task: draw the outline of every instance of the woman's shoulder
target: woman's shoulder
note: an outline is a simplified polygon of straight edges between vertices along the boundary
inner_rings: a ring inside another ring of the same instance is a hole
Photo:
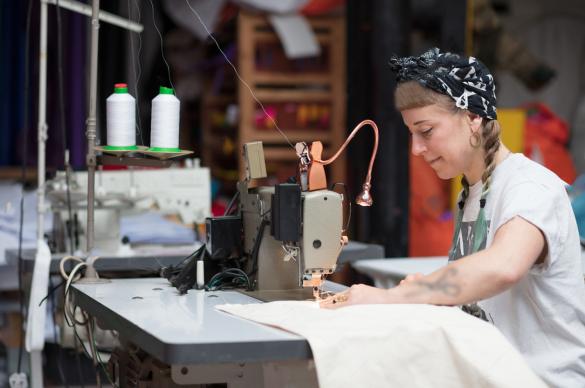
[[[496,176],[496,180],[500,180],[504,185],[509,187],[518,185],[531,186],[542,189],[548,189],[554,191],[564,191],[567,184],[553,172],[544,166],[528,158],[524,155],[520,153],[514,153],[501,163],[501,168],[497,168],[495,172]]]

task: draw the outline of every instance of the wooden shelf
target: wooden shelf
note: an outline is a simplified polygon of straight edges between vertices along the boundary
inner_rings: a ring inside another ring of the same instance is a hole
[[[321,57],[315,59],[317,68],[308,67],[303,73],[293,63],[283,64],[284,53],[272,52],[274,68],[269,69],[270,62],[262,64],[261,69],[255,64],[256,58],[262,57],[263,44],[269,50],[275,50],[275,44],[279,39],[264,15],[245,12],[241,12],[238,21],[238,63],[242,77],[250,84],[253,92],[265,106],[272,104],[274,109],[278,109],[278,104],[284,103],[303,104],[324,104],[327,108],[327,126],[322,130],[313,130],[298,127],[291,131],[291,124],[279,125],[293,144],[300,141],[310,142],[316,140],[322,141],[325,147],[324,154],[333,154],[340,148],[346,137],[345,117],[346,107],[346,78],[345,21],[343,15],[311,17],[308,20],[322,49]],[[280,133],[271,129],[262,130],[255,128],[257,109],[257,103],[246,88],[239,88],[240,121],[239,130],[239,146],[242,147],[244,142],[259,140],[265,143],[265,156],[267,165],[273,160],[295,160],[296,154],[287,150],[288,144]],[[345,159],[343,155],[328,169],[328,180],[333,181],[344,182],[346,178]],[[286,114],[288,120],[295,119],[295,115]],[[272,146],[281,144],[287,146],[278,148]],[[240,170],[243,174],[243,162],[240,162]],[[278,112],[276,118],[278,124]]]
[[[261,30],[255,32],[255,38],[257,43],[279,43],[280,41],[278,37],[276,36],[274,32]],[[322,35],[317,35],[316,40],[319,44],[324,45],[330,44],[333,40],[332,36]]]
[[[0,181],[21,181],[21,167],[0,167]],[[36,167],[27,167],[26,172],[26,181],[30,183],[32,182],[36,182],[37,178],[37,171]]]
[[[312,72],[314,73],[301,73],[295,74],[285,73],[287,74],[279,73],[273,73],[262,71],[257,71],[252,77],[252,81],[254,85],[263,84],[268,84],[295,85],[303,84],[310,85],[321,85],[325,86],[329,85],[334,81],[330,75],[326,73]]]
[[[294,90],[260,89],[258,88],[253,92],[262,103],[271,102],[305,102],[328,101],[331,99],[331,92],[322,90]]]
[[[278,126],[283,130],[291,143],[321,141],[325,146],[324,155],[332,155],[340,148],[346,137],[347,129],[345,125],[346,105],[346,87],[345,20],[343,15],[311,17],[307,18],[322,49],[320,57],[291,60],[286,58],[279,38],[263,14],[240,11],[236,35],[238,50],[238,70],[242,78],[250,87],[253,93],[268,110],[274,112]],[[258,117],[258,105],[248,89],[237,80],[238,95],[221,98],[211,95],[209,86],[203,94],[203,134],[205,146],[202,150],[205,164],[212,166],[219,162],[220,156],[217,152],[221,144],[211,126],[212,109],[218,110],[237,100],[239,111],[239,123],[233,138],[237,148],[239,177],[244,177],[244,164],[240,151],[246,142],[259,141],[264,142],[264,154],[268,170],[275,171],[284,168],[294,167],[299,158],[279,131],[272,127],[256,128],[266,126],[266,120]],[[346,178],[345,160],[343,155],[327,169],[328,181],[344,182]]]

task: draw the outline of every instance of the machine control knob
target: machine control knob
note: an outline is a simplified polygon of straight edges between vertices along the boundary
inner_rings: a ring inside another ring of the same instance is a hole
[[[313,241],[313,246],[315,249],[319,249],[320,248],[322,244],[320,240],[319,241],[318,239]]]

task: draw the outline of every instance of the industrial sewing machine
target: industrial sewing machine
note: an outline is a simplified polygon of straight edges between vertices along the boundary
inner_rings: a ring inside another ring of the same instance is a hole
[[[261,300],[286,299],[306,299],[311,296],[319,297],[321,288],[326,276],[333,273],[341,250],[348,241],[343,223],[343,195],[327,188],[324,166],[334,161],[354,135],[363,125],[370,124],[375,132],[375,144],[366,181],[356,203],[363,206],[371,206],[370,186],[371,170],[377,147],[377,128],[373,122],[366,120],[357,126],[338,152],[328,160],[320,160],[323,148],[321,142],[313,142],[310,146],[299,142],[295,147],[299,160],[297,183],[284,183],[271,187],[251,187],[252,180],[267,177],[262,142],[246,143],[243,149],[247,175],[238,184],[239,203],[236,214],[206,219],[207,249],[212,261],[243,256],[246,260],[247,271],[252,277],[253,291],[246,292]]]
[[[155,210],[164,215],[177,215],[183,224],[203,224],[210,214],[211,202],[210,177],[209,168],[200,167],[197,158],[181,168],[120,170],[100,171],[96,172],[95,193],[95,244],[101,253],[118,254],[122,245],[122,237],[120,227],[120,220],[123,215],[142,214]],[[55,252],[67,252],[71,244],[70,239],[74,239],[74,250],[85,248],[85,234],[87,198],[87,172],[72,172],[68,183],[64,172],[59,172],[55,179],[47,183],[47,194],[53,213],[53,239]],[[71,205],[73,220],[69,220],[69,201]],[[69,225],[74,233],[68,234]],[[70,189],[68,195],[67,185]]]
[[[256,288],[263,298],[269,297],[270,292],[281,297],[284,290],[289,296],[299,294],[300,298],[306,297],[309,290],[318,291],[326,275],[335,272],[337,260],[343,246],[347,241],[343,227],[343,195],[327,189],[324,180],[317,187],[316,183],[309,192],[309,185],[285,183],[272,187],[249,188],[250,179],[266,177],[263,152],[261,143],[252,143],[245,146],[245,158],[248,162],[247,177],[238,186],[244,241],[243,253],[251,258],[252,271],[256,274]],[[299,177],[301,182],[308,182],[308,170]],[[298,146],[303,149],[303,158],[308,155],[308,147]]]

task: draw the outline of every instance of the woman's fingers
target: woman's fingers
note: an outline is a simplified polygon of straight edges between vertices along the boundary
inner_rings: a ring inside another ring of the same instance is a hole
[[[405,279],[401,280],[399,284],[399,285],[403,285],[403,284],[419,280],[420,279],[424,276],[422,273],[416,273],[414,274],[410,274],[405,277]]]
[[[329,297],[319,302],[320,307],[322,308],[326,308],[333,309],[341,307],[349,300],[349,293],[350,292],[346,291]]]

